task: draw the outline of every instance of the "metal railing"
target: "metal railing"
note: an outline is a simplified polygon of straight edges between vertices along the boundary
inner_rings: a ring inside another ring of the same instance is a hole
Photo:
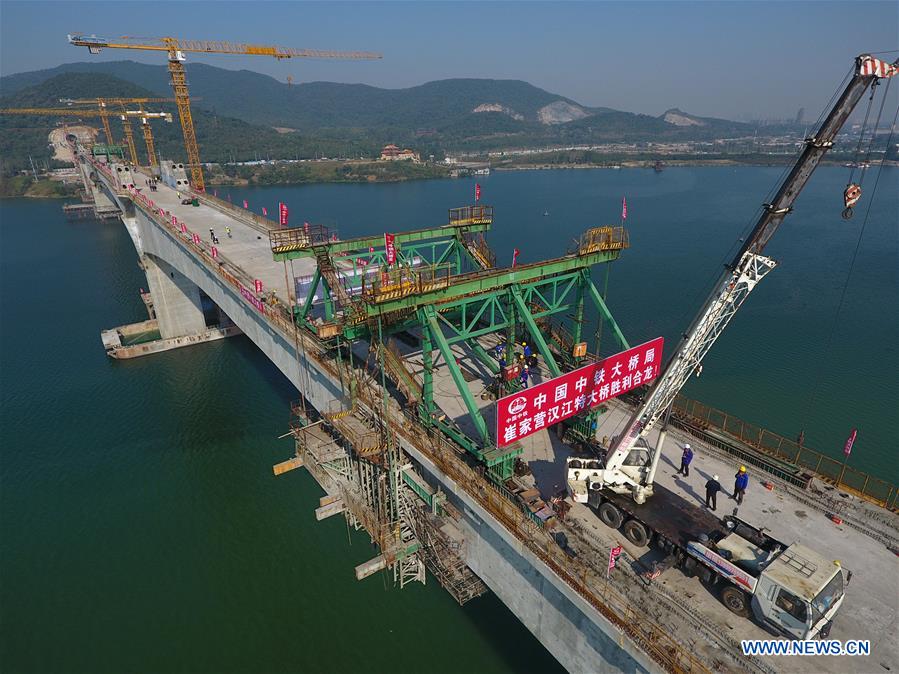
[[[283,229],[278,229],[269,231],[270,244],[272,252],[276,254],[294,252],[332,241],[336,233],[321,225],[303,225],[305,226]]]
[[[838,487],[851,492],[864,499],[893,511],[899,510],[899,489],[896,485],[846,465],[840,460],[826,455],[781,435],[694,400],[679,395],[674,401],[673,410],[675,415],[693,422],[700,430],[715,429],[745,444],[778,462],[788,464],[778,469],[788,473],[791,467],[812,472],[817,477]]]
[[[366,302],[373,303],[388,301],[414,294],[424,293],[449,287],[453,269],[451,262],[437,265],[416,267],[402,266],[386,270],[374,275],[368,281],[363,275],[362,296]]]
[[[494,209],[492,206],[480,205],[475,205],[449,209],[448,224],[457,225],[491,224],[493,220]]]
[[[606,250],[619,250],[629,247],[629,239],[627,230],[623,227],[604,226],[592,228],[583,233],[580,238],[578,244],[578,254],[583,255]]]

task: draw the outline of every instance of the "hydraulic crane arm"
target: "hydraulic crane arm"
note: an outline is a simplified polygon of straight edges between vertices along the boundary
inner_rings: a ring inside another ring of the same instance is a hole
[[[663,373],[630,418],[625,431],[621,433],[606,457],[605,466],[598,474],[598,485],[623,493],[631,493],[639,504],[652,493],[652,485],[661,452],[661,442],[653,451],[643,439],[670,406],[676,396],[755,286],[777,264],[762,253],[824,155],[833,144],[833,140],[868,88],[881,78],[890,77],[899,73],[899,61],[890,64],[866,55],[857,57],[855,71],[846,87],[814,136],[806,139],[804,150],[777,192],[771,203],[765,204],[758,222],[720,278],[675,352],[667,363]],[[637,444],[649,450],[649,465],[638,455],[629,461],[632,450]]]

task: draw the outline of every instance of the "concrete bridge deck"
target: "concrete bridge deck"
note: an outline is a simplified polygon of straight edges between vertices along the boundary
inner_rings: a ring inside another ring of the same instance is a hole
[[[693,582],[667,571],[663,583],[671,585],[671,610],[639,611],[627,588],[605,585],[595,576],[589,583],[590,565],[574,564],[546,532],[537,531],[510,502],[493,492],[477,473],[406,417],[395,402],[390,404],[389,422],[406,451],[429,481],[438,482],[465,516],[461,526],[468,542],[466,562],[560,661],[572,671],[649,671],[684,668],[686,662],[700,672],[704,666],[755,671],[809,671],[809,661],[740,662],[720,634],[749,638],[763,635],[761,629],[728,613],[707,591],[690,586]],[[273,261],[267,235],[228,205],[181,205],[177,190],[160,183],[156,192],[150,192],[139,174],[134,189],[114,187],[115,178],[98,167],[107,194],[119,205],[138,252],[159,268],[148,270],[148,282],[158,284],[160,294],[183,295],[188,315],[199,301],[192,295],[201,290],[255,342],[318,410],[326,410],[345,396],[340,373],[313,338],[297,332],[284,305],[264,295],[273,288],[279,297],[293,302],[292,277],[313,273],[314,260],[295,261],[293,270]],[[833,658],[815,664],[816,671],[865,671],[899,667],[895,651],[899,564],[892,553],[851,529],[823,538],[821,515],[784,492],[764,495],[757,483],[744,508],[753,521],[792,522],[784,537],[800,537],[831,550],[858,574],[847,592],[847,602],[834,627],[834,638],[871,638],[876,648],[869,660]],[[564,452],[548,433],[528,438],[524,449],[545,496],[564,480]],[[583,506],[576,506],[566,530],[584,557],[604,548],[617,534],[596,529],[602,526]],[[438,404],[450,416],[464,422],[465,409],[452,387],[437,379]],[[666,466],[659,471],[662,482],[695,500],[695,480],[679,485]],[[702,660],[678,652],[666,661],[662,644],[673,637]],[[716,470],[725,480],[730,473],[712,464],[711,455],[696,462],[696,473]],[[210,227],[219,239],[217,259],[211,257]],[[263,296],[253,291],[253,279],[263,280]],[[484,382],[476,379],[469,384],[477,395]],[[684,605],[696,607],[692,616],[680,609]],[[849,601],[856,587],[862,588],[855,600]],[[650,607],[663,595],[651,596]],[[616,423],[612,414],[603,423]],[[665,454],[673,458],[671,444]]]

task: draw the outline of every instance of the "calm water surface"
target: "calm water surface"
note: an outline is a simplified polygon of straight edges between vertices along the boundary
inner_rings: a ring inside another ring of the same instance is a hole
[[[376,554],[364,534],[349,532],[341,519],[313,521],[320,490],[303,470],[273,479],[270,466],[291,454],[290,441],[275,439],[285,431],[293,388],[247,339],[237,338],[129,362],[110,362],[103,353],[98,330],[144,318],[137,288],[145,285],[129,238],[120,224],[66,223],[56,201],[0,201],[0,420],[2,427],[0,474],[0,658],[4,671],[153,672],[426,670],[439,671],[553,671],[558,665],[494,596],[483,597],[460,609],[433,580],[398,591],[382,576],[356,583],[352,567]],[[834,316],[865,213],[846,224],[839,216],[844,171],[820,169],[769,249],[782,265],[763,282],[706,360],[703,377],[689,385],[687,394],[792,436],[804,427],[808,445],[837,454],[851,426],[860,430],[851,464],[899,482],[893,427],[899,396],[897,388],[897,246],[898,170],[884,171],[839,318]],[[727,253],[780,173],[775,169],[681,169],[655,173],[635,170],[498,173],[481,179],[485,201],[498,209],[490,241],[506,264],[517,246],[524,262],[563,253],[575,236],[588,226],[617,222],[622,194],[627,194],[632,247],[611,268],[609,306],[632,344],[662,334],[670,341],[684,328]],[[447,208],[470,202],[473,181],[218,190],[259,210],[287,201],[293,219],[333,224],[343,237],[445,223]]]

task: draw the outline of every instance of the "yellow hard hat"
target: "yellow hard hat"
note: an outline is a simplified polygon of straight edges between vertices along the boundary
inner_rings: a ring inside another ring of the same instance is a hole
[[[739,469],[739,472],[746,472],[746,467],[741,465]]]

